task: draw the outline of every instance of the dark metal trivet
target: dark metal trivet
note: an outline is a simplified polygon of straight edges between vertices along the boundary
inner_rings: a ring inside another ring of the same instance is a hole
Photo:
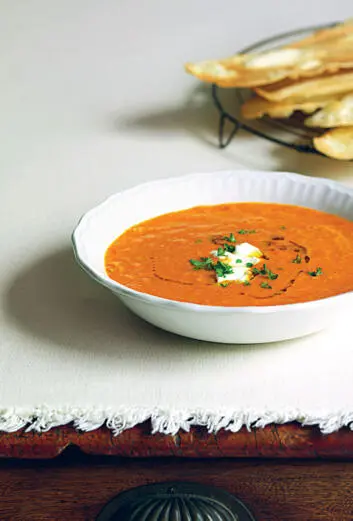
[[[239,130],[243,130],[257,136],[272,142],[300,152],[323,155],[314,148],[311,143],[313,137],[322,134],[322,130],[309,129],[304,126],[298,113],[284,120],[276,119],[272,119],[266,116],[252,123],[242,121],[241,115],[235,112],[249,95],[249,89],[234,89],[236,98],[230,110],[226,110],[223,103],[220,99],[220,92],[227,89],[222,89],[215,84],[212,84],[212,97],[220,116],[219,121],[219,131],[218,136],[220,149],[227,147]],[[333,23],[305,28],[280,34],[258,42],[236,53],[248,53],[254,51],[261,51],[275,49],[293,41],[299,36],[308,35],[318,30],[333,27],[341,22]],[[231,129],[227,137],[225,137],[225,126],[227,122],[231,124]],[[279,132],[289,134],[286,139],[276,136]]]
[[[217,488],[194,483],[187,483],[171,482],[169,483],[161,483],[134,488],[118,495],[106,505],[98,516],[96,521],[220,521],[256,521],[254,517],[243,503],[227,492]]]

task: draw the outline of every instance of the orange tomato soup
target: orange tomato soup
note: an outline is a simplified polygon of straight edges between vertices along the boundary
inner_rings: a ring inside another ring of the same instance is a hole
[[[353,290],[353,223],[337,216],[298,206],[268,203],[232,203],[210,206],[202,206],[163,215],[140,223],[127,230],[108,247],[105,257],[105,269],[110,278],[134,290],[173,300],[216,306],[254,306],[277,305],[316,300]],[[260,251],[256,260],[236,259],[237,251],[243,242]],[[227,280],[240,270],[245,275],[241,280]],[[233,267],[228,264],[232,258]]]

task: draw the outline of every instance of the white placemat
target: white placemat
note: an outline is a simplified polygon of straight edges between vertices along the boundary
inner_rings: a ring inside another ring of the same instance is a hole
[[[321,175],[352,184],[353,165],[288,151],[246,135],[239,135],[224,152],[216,148],[217,117],[207,90],[182,72],[183,61],[226,54],[250,42],[277,32],[299,27],[305,18],[307,25],[350,16],[349,1],[327,5],[318,0],[310,2],[299,0],[278,14],[278,1],[261,2],[255,23],[252,6],[226,0],[221,7],[213,2],[138,2],[28,1],[6,0],[1,4],[0,31],[1,36],[0,159],[0,285],[1,297],[0,322],[0,429],[10,431],[25,427],[41,430],[72,421],[83,430],[97,428],[105,422],[117,433],[151,417],[153,430],[172,433],[196,423],[214,431],[224,427],[235,431],[244,425],[295,420],[319,425],[327,433],[353,421],[353,345],[349,313],[332,329],[308,338],[274,345],[252,346],[213,345],[185,339],[159,331],[131,315],[110,293],[93,283],[74,263],[69,236],[80,215],[111,193],[149,179],[224,168],[255,168],[296,171],[310,175]]]

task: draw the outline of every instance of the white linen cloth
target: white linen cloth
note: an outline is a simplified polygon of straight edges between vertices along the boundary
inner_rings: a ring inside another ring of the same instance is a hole
[[[243,424],[282,422],[296,419],[305,423],[317,423],[327,433],[353,421],[353,346],[349,310],[346,320],[315,336],[278,344],[251,346],[212,345],[178,337],[158,330],[131,315],[109,292],[95,284],[74,264],[69,237],[80,215],[109,195],[143,181],[191,172],[235,168],[252,168],[295,171],[309,175],[324,176],[353,185],[353,165],[293,152],[246,134],[239,134],[225,151],[217,148],[218,119],[207,89],[182,71],[184,61],[227,55],[248,44],[275,33],[352,16],[349,1],[326,2],[301,0],[291,3],[272,0],[253,2],[186,0],[171,2],[53,0],[3,0],[0,7],[1,94],[0,99],[0,200],[1,232],[0,429],[10,431],[25,426],[41,430],[73,420],[80,429],[96,428],[106,420],[115,433],[151,417],[153,430],[171,433],[197,422],[215,431],[223,426],[237,431]]]

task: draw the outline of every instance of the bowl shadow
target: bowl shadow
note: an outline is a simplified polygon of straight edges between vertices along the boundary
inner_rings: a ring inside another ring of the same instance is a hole
[[[191,353],[193,357],[221,355],[230,350],[241,350],[245,346],[238,344],[217,344],[190,339],[173,334],[157,328],[134,315],[110,291],[91,280],[76,264],[72,250],[67,248],[53,252],[29,265],[10,282],[4,297],[5,311],[8,320],[32,337],[42,339],[51,345],[64,349],[75,350],[82,353],[91,353],[127,358],[132,361],[146,356],[146,350],[155,357],[166,358],[176,362]],[[275,344],[246,345],[247,350],[255,352],[260,349],[265,349]],[[277,343],[278,347],[293,342]]]
[[[106,351],[120,349],[126,344],[130,347],[137,340],[146,337],[152,337],[157,344],[161,344],[159,330],[135,316],[109,291],[92,281],[76,264],[73,253],[69,247],[52,253],[29,265],[12,280],[7,289],[5,297],[5,311],[9,319],[33,336],[43,338],[52,343],[64,348],[92,351],[102,350]],[[168,339],[168,343],[175,343],[177,336],[162,332]],[[96,343],[102,338],[107,339],[106,343]]]

